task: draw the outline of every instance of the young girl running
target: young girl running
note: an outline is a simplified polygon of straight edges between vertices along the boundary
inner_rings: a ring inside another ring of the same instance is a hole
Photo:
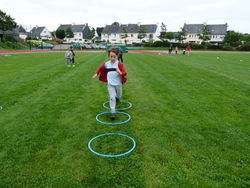
[[[116,105],[116,102],[120,102],[120,98],[122,97],[122,84],[126,82],[127,78],[124,77],[128,74],[127,73],[123,64],[117,60],[118,56],[119,48],[117,48],[113,47],[108,50],[108,55],[110,60],[102,64],[98,69],[92,78],[96,78],[100,73],[99,80],[103,82],[107,82],[107,85],[110,98],[111,118],[112,120],[116,118],[116,113],[115,109]]]

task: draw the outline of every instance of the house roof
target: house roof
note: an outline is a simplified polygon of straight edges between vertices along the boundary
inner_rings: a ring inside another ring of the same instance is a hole
[[[34,36],[39,36],[41,34],[45,27],[33,27],[31,31],[29,32]]]
[[[73,32],[83,32],[83,29],[87,26],[84,24],[77,25],[67,24],[62,24],[64,25],[60,25],[58,28],[58,29],[62,29],[65,30],[70,26],[71,27]]]
[[[12,30],[8,30],[6,31],[0,30],[0,34],[7,34],[17,36],[19,36],[19,31],[18,27],[16,28],[15,28]]]
[[[155,24],[142,25],[134,24],[123,24],[119,25],[106,25],[106,26],[103,30],[102,32],[103,34],[108,32],[111,33],[124,33],[123,28],[125,28],[128,33],[138,33],[138,32],[142,27],[146,27],[145,28],[148,33],[155,33],[157,28],[157,25]]]
[[[19,32],[23,33],[27,33],[27,32],[20,24],[19,28],[18,26]]]
[[[210,29],[211,34],[214,35],[225,35],[227,32],[227,27],[228,27],[227,23],[225,24],[207,24],[209,29]],[[185,23],[183,28],[188,32],[186,33],[202,33],[202,29],[204,28],[205,24],[187,24]]]

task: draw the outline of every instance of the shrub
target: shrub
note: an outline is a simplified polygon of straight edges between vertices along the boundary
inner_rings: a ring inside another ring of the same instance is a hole
[[[44,43],[43,44],[45,43],[40,41],[34,40],[28,40],[27,43],[32,45],[32,46],[37,47],[42,44],[40,43]]]
[[[9,41],[14,42],[16,42],[16,40],[13,36],[8,34],[4,34],[3,37],[3,42]]]
[[[6,44],[6,45],[11,48],[15,49],[17,47],[15,45],[8,41],[4,43]]]
[[[37,38],[32,36],[28,36],[27,38],[26,36],[26,41],[31,40],[39,40]]]
[[[63,43],[63,39],[56,38],[55,40],[58,44],[62,44]]]
[[[242,51],[250,51],[250,44],[246,44],[239,46],[237,49],[237,50]]]
[[[143,45],[146,47],[152,47],[153,46],[153,42],[147,42]]]
[[[170,45],[170,42],[168,41],[163,41],[162,44],[162,46],[167,47],[171,46]]]
[[[222,50],[227,51],[234,51],[234,48],[230,46],[224,46],[223,45]]]
[[[207,47],[207,49],[214,49],[212,50],[222,49],[222,47],[223,46],[219,45],[208,44]]]
[[[156,41],[153,43],[153,47],[162,47],[163,46],[163,42],[161,41]]]

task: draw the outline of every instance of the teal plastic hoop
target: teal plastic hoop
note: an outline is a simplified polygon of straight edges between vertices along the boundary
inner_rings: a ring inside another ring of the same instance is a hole
[[[117,109],[115,110],[126,110],[131,108],[132,107],[132,103],[128,102],[129,101],[120,100],[120,102],[127,103],[129,104],[129,106],[125,108]],[[103,103],[103,107],[107,109],[111,109],[105,105],[111,101],[107,101]]]
[[[111,115],[111,112],[104,112],[97,115],[96,118],[97,121],[103,124],[114,125],[118,125],[126,123],[129,121],[130,121],[131,117],[128,113],[116,111],[116,113],[119,113],[124,114],[128,116],[128,119],[126,121],[117,123],[112,123],[104,122],[98,119],[99,116],[105,114],[110,113]]]
[[[106,134],[102,134],[95,137],[91,139],[88,143],[88,147],[90,151],[97,155],[105,157],[118,157],[123,156],[130,153],[135,149],[136,145],[136,144],[135,140],[131,137],[127,135],[119,133],[104,133]],[[104,136],[106,136],[107,135],[118,135],[127,137],[131,139],[133,143],[133,147],[128,151],[124,153],[115,155],[109,155],[101,154],[95,151],[91,148],[91,142],[97,138]]]

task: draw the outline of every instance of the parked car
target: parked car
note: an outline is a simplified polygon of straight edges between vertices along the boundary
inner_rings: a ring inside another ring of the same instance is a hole
[[[106,49],[106,46],[101,44],[97,45],[99,46],[99,49]]]
[[[90,45],[84,44],[82,45],[82,49],[91,49],[92,47]]]
[[[100,47],[95,44],[91,44],[89,45],[93,48],[91,49],[100,49],[98,48]]]
[[[41,49],[53,49],[54,47],[54,45],[46,43],[45,44],[39,45],[38,48]]]

